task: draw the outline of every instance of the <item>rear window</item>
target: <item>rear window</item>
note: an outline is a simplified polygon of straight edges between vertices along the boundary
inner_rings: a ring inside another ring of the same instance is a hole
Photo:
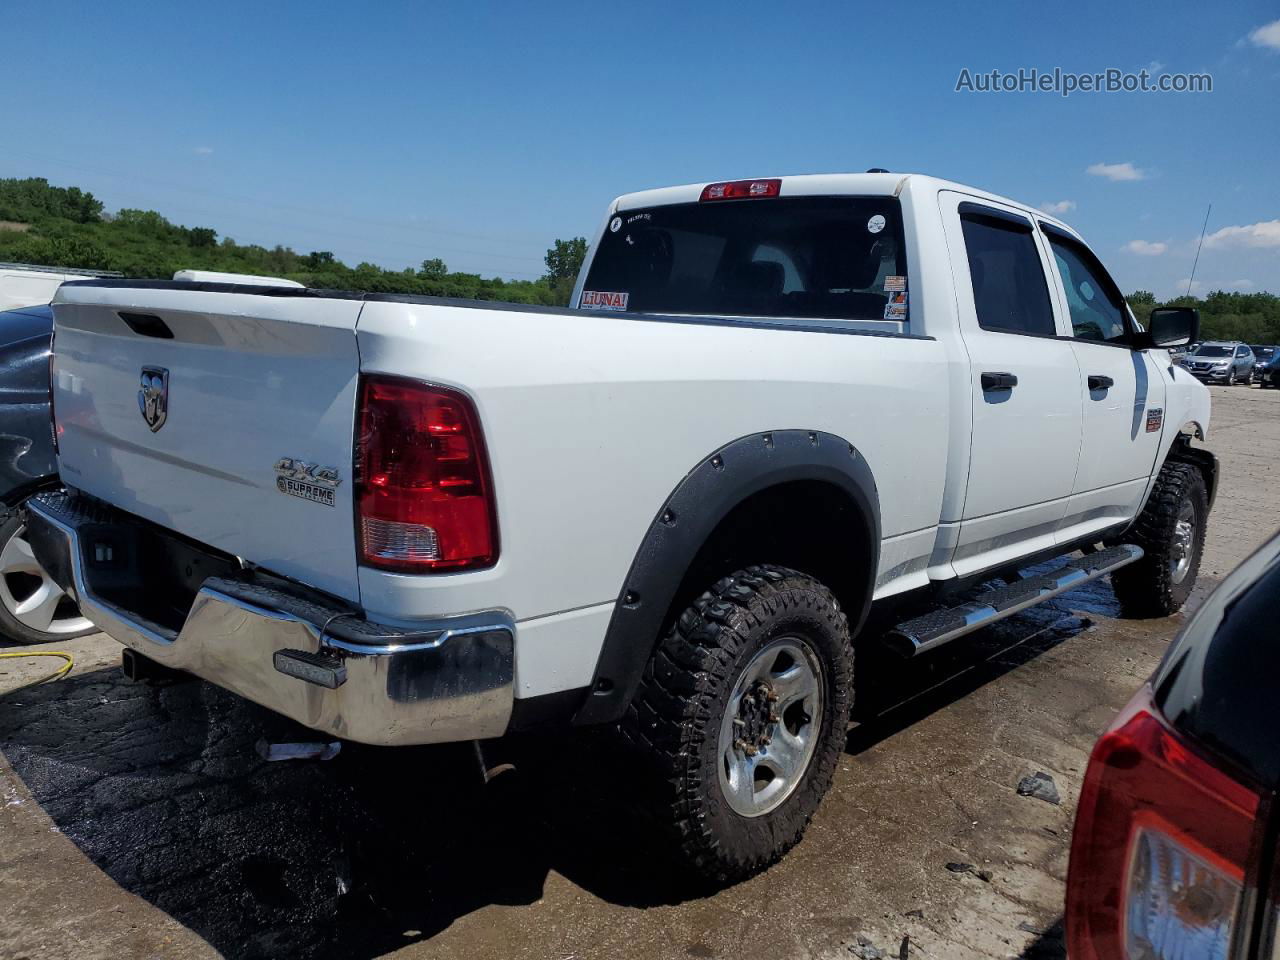
[[[659,206],[625,211],[611,219],[592,261],[579,306],[586,308],[664,314],[865,320],[906,320],[908,291],[900,205],[895,197],[802,197],[735,200]]]

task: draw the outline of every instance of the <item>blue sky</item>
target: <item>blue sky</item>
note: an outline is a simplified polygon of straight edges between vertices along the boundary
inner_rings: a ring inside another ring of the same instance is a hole
[[[155,208],[181,224],[211,226],[239,241],[331,250],[344,260],[401,268],[438,255],[453,268],[526,279],[538,276],[551,239],[591,233],[612,196],[650,186],[752,176],[887,168],[941,175],[1035,204],[1071,204],[1062,216],[1084,233],[1126,290],[1148,288],[1164,298],[1185,287],[1207,203],[1214,204],[1196,286],[1280,291],[1280,29],[1280,3],[1097,3],[881,4],[495,4],[224,2],[187,9],[160,3],[71,4],[7,0],[0,9],[6,36],[6,92],[0,100],[0,176],[41,176],[90,189],[111,208]],[[1034,68],[1082,73],[1116,69],[1211,73],[1212,94],[955,93],[959,73]]]

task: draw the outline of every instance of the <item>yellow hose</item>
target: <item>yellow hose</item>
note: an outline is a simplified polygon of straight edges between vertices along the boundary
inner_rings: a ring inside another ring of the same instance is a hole
[[[59,669],[52,674],[35,682],[42,683],[57,680],[64,676],[72,669],[74,662],[73,656],[69,653],[58,651],[41,651],[37,652],[10,652],[0,653],[0,658],[41,657],[59,657],[66,661]]]

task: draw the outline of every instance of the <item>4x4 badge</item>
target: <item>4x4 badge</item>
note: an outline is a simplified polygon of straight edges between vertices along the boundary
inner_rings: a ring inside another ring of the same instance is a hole
[[[166,368],[143,366],[141,370],[140,388],[138,392],[138,404],[142,416],[152,432],[160,430],[167,418],[169,372]]]

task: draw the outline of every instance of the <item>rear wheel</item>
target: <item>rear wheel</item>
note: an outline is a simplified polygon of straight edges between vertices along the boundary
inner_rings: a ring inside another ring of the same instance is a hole
[[[91,633],[95,628],[89,620],[81,616],[76,605],[48,575],[35,559],[30,546],[25,537],[26,529],[19,511],[15,511],[0,526],[0,636],[21,643],[42,643],[71,638]]]
[[[650,810],[671,836],[678,858],[700,878],[720,883],[737,881],[772,864],[798,841],[831,782],[844,743],[852,689],[853,656],[847,621],[831,591],[810,576],[777,566],[753,566],[720,580],[687,608],[651,658],[622,728],[643,757]]]
[[[1166,463],[1161,469],[1147,503],[1125,539],[1144,548],[1144,558],[1111,574],[1113,587],[1126,615],[1145,617],[1168,616],[1182,607],[1195,584],[1202,554],[1208,510],[1207,494],[1202,474],[1194,466],[1184,463]]]

